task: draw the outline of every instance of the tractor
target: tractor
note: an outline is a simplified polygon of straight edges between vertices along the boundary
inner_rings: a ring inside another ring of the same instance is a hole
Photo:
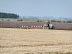
[[[44,28],[45,29],[54,29],[54,27],[49,21],[45,21]]]

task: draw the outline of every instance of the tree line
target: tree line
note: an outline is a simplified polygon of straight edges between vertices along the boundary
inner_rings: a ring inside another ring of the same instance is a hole
[[[0,12],[0,18],[14,18],[18,19],[19,17],[19,15],[11,13],[6,13]]]

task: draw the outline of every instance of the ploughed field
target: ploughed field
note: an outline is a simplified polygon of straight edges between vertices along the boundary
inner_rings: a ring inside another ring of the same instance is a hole
[[[38,28],[44,28],[40,26],[44,26],[44,22],[11,22],[11,21],[8,22],[8,21],[0,21],[0,28],[24,28],[24,26],[27,26],[30,27],[33,26],[32,28],[34,28],[34,26],[36,27],[37,26]],[[51,23],[54,26],[54,30],[72,30],[72,23]],[[23,27],[22,26],[23,26]],[[39,26],[39,27],[38,26]]]
[[[70,30],[71,31],[67,30],[50,30],[36,29],[23,29],[9,28],[0,28],[0,54],[54,54],[61,53],[59,54],[64,53],[72,53],[72,31]]]

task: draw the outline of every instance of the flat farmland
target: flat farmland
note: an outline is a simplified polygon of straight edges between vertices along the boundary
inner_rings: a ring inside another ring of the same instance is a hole
[[[72,31],[70,30],[50,30],[36,29],[24,29],[10,28],[0,28],[0,54],[63,54],[61,53],[65,54],[69,54],[72,53]]]

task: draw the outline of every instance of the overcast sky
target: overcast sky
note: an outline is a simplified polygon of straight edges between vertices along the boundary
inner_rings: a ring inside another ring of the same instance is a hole
[[[72,0],[0,0],[0,12],[14,13],[19,15],[22,16],[54,16],[58,17],[59,16],[68,17],[72,17]]]

